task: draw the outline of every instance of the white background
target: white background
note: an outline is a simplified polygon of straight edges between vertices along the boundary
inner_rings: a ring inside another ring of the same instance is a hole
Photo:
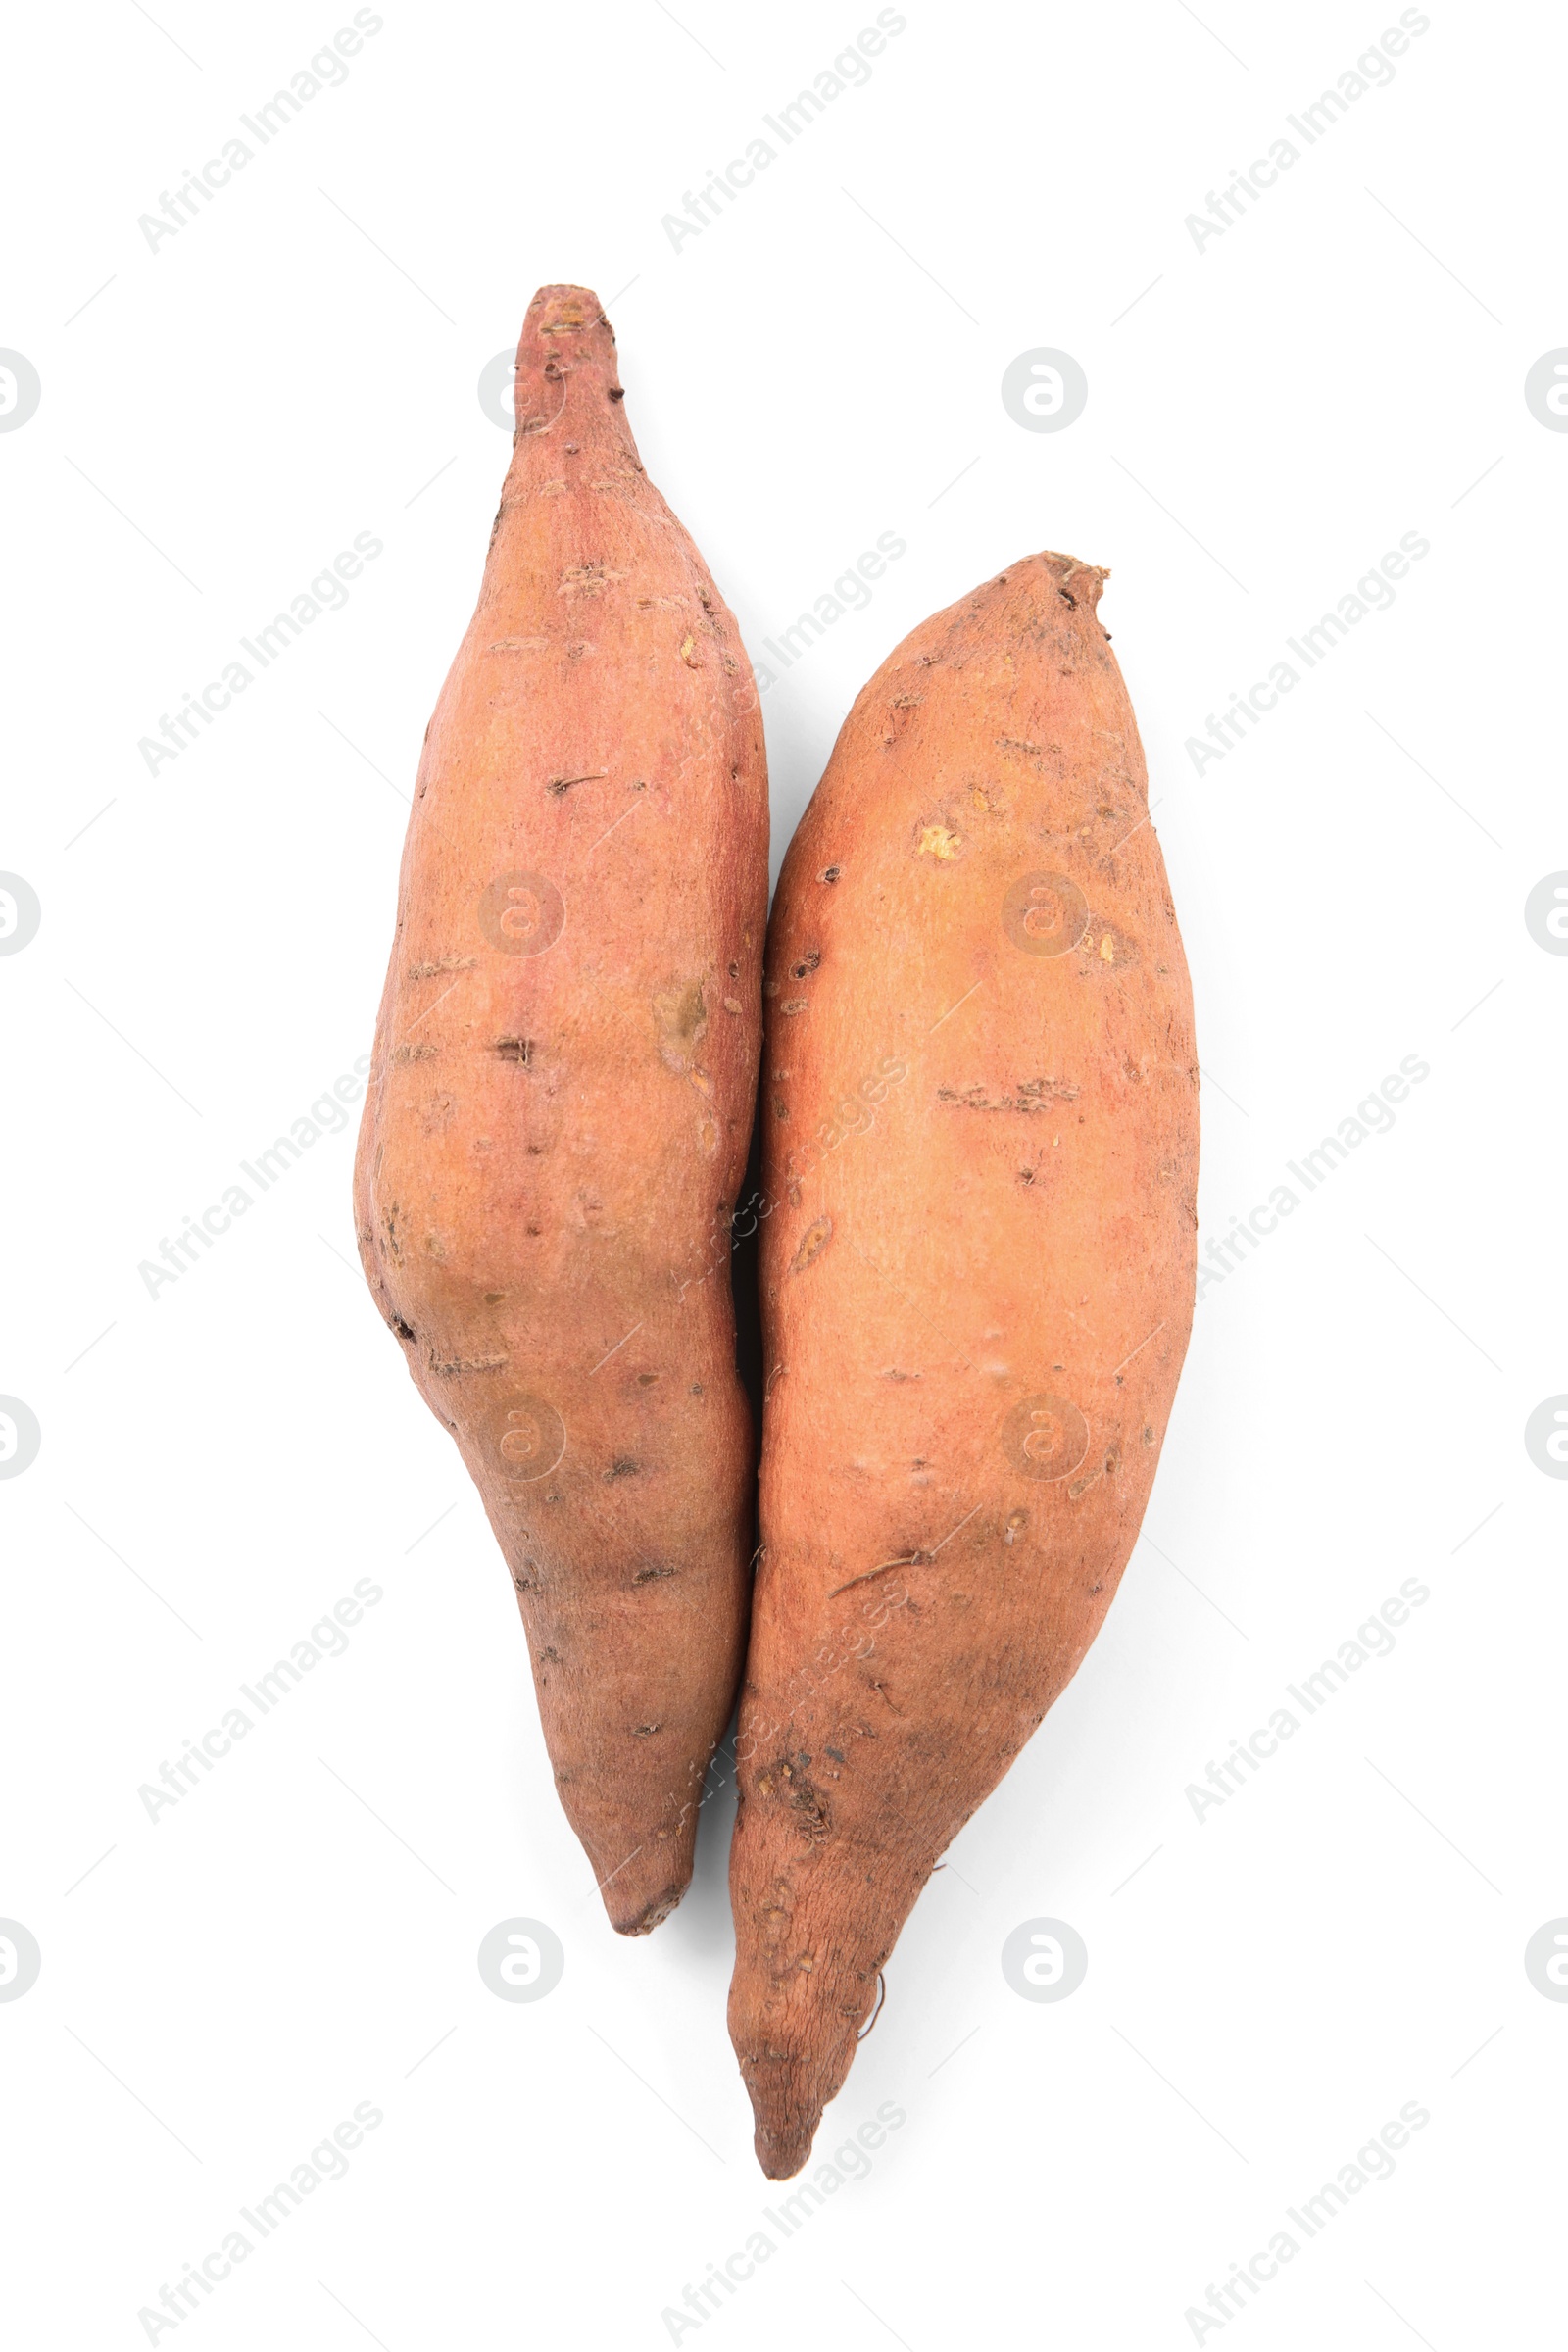
[[[5,1834],[0,1908],[39,1939],[39,1982],[0,2013],[8,2336],[26,2346],[144,2343],[137,2316],[364,2100],[380,2128],[162,2344],[445,2345],[1187,2345],[1205,2294],[1411,2100],[1431,2122],[1214,2339],[1282,2348],[1537,2342],[1557,2318],[1566,2007],[1526,1980],[1526,1938],[1568,1908],[1561,1776],[1562,1487],[1526,1456],[1525,1417],[1568,1384],[1559,1201],[1563,962],[1528,935],[1525,895],[1568,860],[1559,718],[1567,441],[1527,410],[1525,371],[1568,337],[1561,237],[1562,18],[1543,8],[1432,5],[1429,31],[1236,224],[1199,248],[1184,223],[1398,18],[1396,7],[1134,0],[1112,11],[908,0],[906,30],[718,220],[675,250],[661,220],[875,18],[844,5],[389,6],[348,71],[156,252],[136,225],[350,19],[349,8],[96,0],[13,24],[4,158],[13,251],[0,339],[39,370],[38,413],[0,441],[12,698],[0,863],[39,893],[40,933],[1,965],[9,1239],[0,1386],[38,1415],[39,1458],[1,1490]],[[1220,1236],[1410,1054],[1431,1074],[1246,1263],[1205,1292],[1143,1542],[1084,1670],[922,1897],[888,1971],[888,2003],[817,2142],[821,2159],[889,2100],[907,2120],[785,2241],[725,2033],[727,1805],[710,1805],[692,1894],[651,1940],[615,1939],[551,1789],[509,1580],[451,1444],[420,1404],[353,1267],[349,1130],[324,1138],[179,1280],[151,1297],[137,1269],[368,1049],[419,738],[472,606],[509,446],[475,392],[540,281],[584,281],[610,303],[643,459],[708,557],[755,654],[886,531],[908,552],[765,696],[776,862],[856,690],[910,625],[1041,546],[1112,567],[1102,608],[1137,709],[1195,987],[1204,1075],[1202,1220]],[[136,746],[362,531],[385,549],[331,612],[156,776]],[[350,1640],[156,1823],[136,1793],[364,1577],[383,1592]],[[1185,745],[1409,531],[1431,552],[1245,742],[1198,774]],[[1409,1577],[1431,1597],[1252,1780],[1199,1820],[1186,1792]],[[1000,1971],[1003,1938],[1034,1916],[1065,1918],[1088,1943],[1088,1980],[1059,2005],[1019,2000]],[[479,1981],[479,1937],[513,1914],[550,1923],[567,1959],[548,1999],[510,2006]],[[1044,345],[1083,365],[1089,406],[1062,433],[1022,431],[999,397],[1005,365]],[[661,2315],[760,2228],[777,2251],[686,2333]]]

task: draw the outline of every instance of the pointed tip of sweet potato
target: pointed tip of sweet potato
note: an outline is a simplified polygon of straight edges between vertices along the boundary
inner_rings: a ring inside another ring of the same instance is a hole
[[[540,287],[527,307],[514,361],[514,407],[517,419],[516,447],[526,447],[536,435],[549,435],[552,454],[573,454],[565,445],[623,450],[641,468],[624,410],[614,334],[598,295],[591,289],[562,283]]]
[[[846,2052],[835,2034],[832,2052],[803,2053],[796,2060],[772,2051],[749,2059],[742,2053],[742,2071],[754,2112],[754,2147],[760,2170],[769,2180],[794,2178],[807,2165],[827,2104],[841,2087],[854,2052],[853,2037]]]
[[[694,1866],[695,1821],[663,1835],[641,1836],[629,1826],[624,1833],[607,1832],[602,1822],[591,1830],[567,1805],[568,1814],[592,1863],[608,1918],[617,1934],[630,1937],[649,1935],[676,1909],[690,1886]]]
[[[1060,601],[1071,609],[1084,608],[1090,615],[1094,615],[1106,579],[1110,576],[1108,567],[1090,564],[1064,552],[1045,550],[1019,560],[997,575],[992,585],[1004,586],[1028,565],[1042,566],[1054,584]]]
[[[807,2165],[825,2108],[843,2086],[855,2054],[857,2038],[854,2023],[811,2006],[784,2023],[776,1997],[765,2001],[761,2014],[750,2014],[744,1993],[732,1986],[729,2029],[755,2117],[754,2146],[762,2173],[771,2180],[791,2179]]]
[[[616,1933],[628,1938],[649,1935],[669,1916],[679,1904],[686,1890],[686,1884],[676,1885],[670,1884],[637,1907],[606,1897],[607,1913]]]

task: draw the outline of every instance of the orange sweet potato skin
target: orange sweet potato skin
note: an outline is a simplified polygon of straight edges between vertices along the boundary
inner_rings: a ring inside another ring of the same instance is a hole
[[[739,1735],[740,1806],[730,1866],[738,1952],[729,2012],[765,2173],[788,2178],[805,2162],[822,2106],[841,2086],[891,1947],[931,1869],[1076,1671],[1107,1609],[1143,1519],[1190,1330],[1195,1286],[1198,1079],[1189,980],[1148,801],[1134,715],[1096,608],[1103,575],[1054,553],[1026,559],[906,638],[857,701],[783,868],[770,927],[764,989],[762,1317],[766,1374],[759,1570]]]
[[[480,1493],[518,1594],[555,1780],[619,1930],[641,1933],[665,1915],[688,1884],[702,1777],[730,1711],[744,1652],[754,1514],[751,1414],[737,1377],[726,1223],[747,1162],[760,1045],[767,832],[765,761],[757,694],[736,627],[691,540],[645,476],[624,413],[612,331],[591,292],[548,286],[531,303],[517,354],[517,429],[475,613],[438,701],[420,762],[356,1169],[356,1219],[366,1275],[424,1399],[452,1433]]]

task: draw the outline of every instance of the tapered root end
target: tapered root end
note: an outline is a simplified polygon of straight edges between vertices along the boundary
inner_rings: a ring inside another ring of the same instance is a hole
[[[675,1910],[690,1885],[694,1862],[695,1825],[662,1835],[629,1829],[622,1835],[585,1837],[582,1824],[574,1824],[594,1868],[609,1920],[618,1935],[633,1936],[648,1935]]]
[[[808,2160],[822,2112],[819,2107],[776,2125],[765,2120],[754,2096],[754,2114],[757,2120],[754,2146],[760,2169],[768,2180],[783,2180],[798,2176]]]
[[[689,1884],[688,1879],[677,1885],[668,1885],[638,1908],[629,1908],[622,1900],[612,1899],[610,1890],[605,1891],[607,1912],[615,1931],[622,1936],[637,1936],[649,1934],[668,1917],[678,1905]]]
[[[809,2013],[785,2021],[781,2002],[775,1992],[760,2014],[744,2014],[732,1996],[729,2030],[754,2112],[756,2155],[763,2174],[772,2180],[793,2178],[807,2163],[825,2108],[843,2086],[858,2044],[854,2020]]]
[[[585,287],[550,285],[540,288],[529,304],[519,338],[514,369],[514,400],[519,447],[544,434],[565,456],[567,443],[620,449],[640,466],[625,416],[613,332],[597,294]]]
[[[980,597],[1015,586],[1023,579],[1031,577],[1038,565],[1062,609],[1061,618],[1070,611],[1081,611],[1093,618],[1109,572],[1107,568],[1089,564],[1068,554],[1057,551],[1042,551],[1017,560],[975,594]]]

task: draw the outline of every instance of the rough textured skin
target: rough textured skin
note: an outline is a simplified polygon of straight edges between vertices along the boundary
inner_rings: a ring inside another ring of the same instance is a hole
[[[785,862],[770,925],[764,997],[762,1314],[767,1383],[760,1499],[762,1543],[740,1728],[740,1808],[730,1863],[737,1948],[729,2026],[756,2112],[759,2160],[773,2179],[801,2170],[824,2105],[841,2087],[894,1941],[940,1854],[1006,1770],[1086,1655],[1140,1530],[1189,1335],[1195,1288],[1198,1083],[1189,978],[1147,801],[1146,767],[1129,700],[1096,610],[1103,574],[1050,552],[1027,558],[907,637],[858,699]]]
[[[401,872],[397,930],[381,1006],[356,1169],[356,1218],[365,1272],[423,1398],[454,1435],[482,1497],[518,1594],[556,1783],[619,1931],[642,1933],[667,1915],[689,1883],[701,1782],[732,1704],[745,1647],[754,1513],[752,1420],[736,1372],[727,1224],[748,1154],[760,1043],[767,833],[765,755],[754,679],[734,622],[689,537],[645,475],[623,410],[612,334],[594,294],[551,285],[530,303],[515,363],[518,424],[476,610],[428,727]]]

